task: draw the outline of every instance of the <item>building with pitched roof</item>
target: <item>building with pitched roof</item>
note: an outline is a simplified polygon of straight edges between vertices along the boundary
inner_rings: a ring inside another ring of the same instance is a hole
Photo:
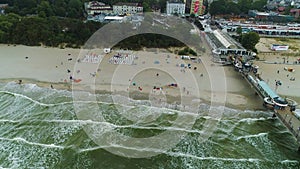
[[[166,13],[170,15],[171,14],[181,14],[179,15],[185,14],[185,3],[184,3],[180,0],[169,0],[171,1],[167,1],[166,9]]]
[[[111,6],[109,5],[107,5],[101,2],[96,1],[92,1],[90,2],[86,2],[85,5],[85,9],[88,15],[92,15],[105,14],[109,14],[113,12],[113,10]]]
[[[120,2],[114,5],[113,6],[113,12],[118,15],[123,15],[132,14],[143,13],[143,6],[139,3],[130,3]]]

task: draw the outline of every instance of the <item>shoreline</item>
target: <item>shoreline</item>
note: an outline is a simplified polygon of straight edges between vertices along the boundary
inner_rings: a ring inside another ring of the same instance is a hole
[[[68,82],[67,83],[63,82],[54,82],[54,83],[25,78],[11,78],[7,79],[0,79],[0,83],[6,83],[15,82],[17,85],[19,80],[23,80],[22,81],[21,85],[28,84],[34,84],[41,88],[50,89],[51,89],[51,85],[53,85],[53,90],[63,90],[71,92],[74,91],[82,91],[91,93],[96,94],[104,94],[115,95],[128,96],[128,92],[120,91],[114,92],[106,90],[97,90],[93,91],[92,89],[87,90],[82,86],[77,86],[73,91],[72,87],[72,83]],[[211,100],[203,98],[198,98],[191,96],[180,96],[176,95],[166,94],[167,99],[166,104],[180,105],[181,99],[187,99],[191,101],[196,100],[195,104],[196,103],[200,104],[203,103],[209,105],[211,105]],[[224,105],[217,103],[212,104],[215,106],[221,105],[219,106],[225,106],[225,108],[237,109],[240,110],[264,111],[268,110],[261,105],[261,107],[254,103],[249,106],[249,104],[245,105],[246,104],[233,104],[226,102],[225,105]],[[129,98],[135,100],[149,100],[149,94],[145,92],[142,92],[134,91],[129,93]],[[242,93],[236,93],[232,92],[227,94],[239,95]],[[250,102],[252,102],[257,99],[252,98]]]
[[[236,72],[232,66],[224,67],[211,62],[211,55],[206,52],[200,54],[201,62],[196,63],[191,60],[182,60],[179,56],[164,50],[136,51],[131,51],[137,58],[133,60],[133,64],[113,64],[109,61],[118,50],[106,55],[101,48],[90,51],[68,48],[64,49],[43,47],[30,47],[19,45],[13,46],[1,45],[0,47],[1,51],[0,56],[2,59],[0,66],[4,71],[0,72],[0,82],[6,82],[17,81],[22,78],[23,83],[33,83],[40,87],[49,88],[52,84],[55,89],[72,91],[72,87],[77,90],[92,92],[111,94],[115,90],[119,92],[129,92],[132,98],[139,99],[148,99],[154,87],[162,87],[168,102],[174,102],[179,100],[183,97],[189,96],[190,100],[197,100],[210,104],[213,99],[217,102],[222,102],[222,98],[217,98],[218,96],[225,97],[225,106],[244,110],[248,109],[253,110],[267,110],[262,106],[263,102],[255,93],[242,77]],[[83,59],[87,54],[96,55],[101,55],[102,59],[99,63],[83,62],[78,62],[78,59]],[[275,65],[262,63],[260,66],[263,71],[263,76],[269,76],[269,72],[273,73]],[[81,83],[72,84],[69,79],[71,76],[75,79],[80,79]],[[300,101],[300,96],[287,96],[297,101]],[[181,67],[182,62],[184,65],[191,64],[192,68]],[[178,87],[169,87],[168,84],[178,83]],[[289,93],[296,94],[291,86]],[[142,91],[138,90],[141,86]],[[282,95],[279,90],[278,94]],[[194,93],[199,91],[199,94]],[[136,83],[136,85],[131,84]]]

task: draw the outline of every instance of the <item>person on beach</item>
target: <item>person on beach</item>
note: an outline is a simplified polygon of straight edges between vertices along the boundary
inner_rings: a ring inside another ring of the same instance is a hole
[[[18,84],[22,84],[22,80],[18,80]]]
[[[55,89],[54,88],[52,84],[50,85],[51,89]]]

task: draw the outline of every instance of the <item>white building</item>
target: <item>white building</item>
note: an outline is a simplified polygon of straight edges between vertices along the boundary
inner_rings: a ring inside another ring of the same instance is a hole
[[[137,3],[126,3],[120,2],[114,5],[113,6],[113,11],[114,13],[119,15],[130,14],[134,14],[141,13],[143,12],[143,8],[141,4]]]
[[[113,9],[111,8],[112,7],[101,2],[96,1],[92,1],[90,2],[85,3],[85,9],[88,15],[92,15],[105,14],[109,14],[113,12]]]
[[[167,1],[166,11],[167,9],[166,13],[170,15],[171,14],[181,14],[179,15],[185,14],[185,3],[181,2],[183,1],[177,0],[173,0],[171,1]]]

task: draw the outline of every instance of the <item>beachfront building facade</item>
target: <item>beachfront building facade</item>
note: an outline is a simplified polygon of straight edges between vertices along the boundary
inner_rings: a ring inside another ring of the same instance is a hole
[[[232,38],[226,33],[219,30],[215,30],[213,31],[207,32],[205,33],[205,37],[209,44],[212,49],[213,56],[213,60],[214,62],[218,62],[226,64],[231,64],[230,57],[240,56],[245,60],[249,60],[253,58],[254,53],[246,50],[244,47]]]
[[[130,3],[120,2],[114,5],[113,6],[113,13],[119,15],[127,15],[143,13],[143,8],[141,4],[139,3]]]
[[[166,13],[169,15],[178,14],[182,15],[185,14],[185,3],[184,3],[180,0],[170,0],[172,1],[167,1],[166,9]]]
[[[270,24],[247,23],[243,22],[237,22],[225,20],[215,20],[217,27],[230,33],[230,32],[234,32],[235,33],[238,27],[242,27],[242,33],[254,32],[258,33],[261,37],[285,37],[296,38],[300,38],[300,24],[288,24],[284,25]]]
[[[86,2],[85,5],[85,11],[86,11],[88,15],[96,15],[103,14],[107,15],[113,13],[113,10],[111,6],[109,5],[107,5],[101,2],[96,1],[92,1],[90,2]]]
[[[191,0],[191,5],[189,6],[191,6],[190,10],[190,14],[195,14],[195,16],[199,16],[204,14],[205,10],[205,7],[203,5],[203,0]]]

